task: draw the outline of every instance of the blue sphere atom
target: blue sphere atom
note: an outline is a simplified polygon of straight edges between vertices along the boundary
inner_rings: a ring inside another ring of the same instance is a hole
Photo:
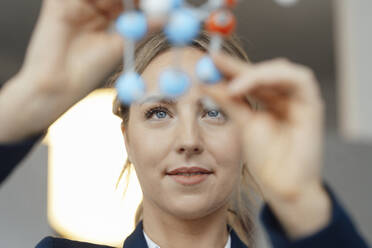
[[[120,76],[117,81],[115,86],[118,93],[118,99],[119,99],[121,103],[128,105],[141,98],[145,93],[145,84],[141,77],[138,73],[134,72],[129,72]]]
[[[200,80],[208,84],[215,84],[222,80],[222,76],[220,72],[215,65],[212,59],[208,56],[205,56],[197,63],[196,68],[196,73]]]
[[[164,30],[167,37],[170,42],[174,45],[183,46],[181,45],[186,45],[192,41],[196,37],[197,37],[200,31],[201,25],[199,18],[191,11],[186,9],[181,8],[176,10],[171,14],[170,19]]]
[[[159,85],[161,92],[167,96],[174,97],[178,97],[184,94],[189,89],[190,85],[191,85],[190,80],[187,74],[179,70],[171,69],[167,69],[169,70],[165,70],[162,74],[161,73]]]
[[[172,0],[172,8],[175,9],[179,8],[183,5],[184,1],[185,0]]]
[[[133,11],[122,14],[117,20],[116,23],[116,28],[121,35],[126,38],[132,40],[137,41],[143,38],[147,32],[148,28],[147,21],[145,15],[139,11]]]

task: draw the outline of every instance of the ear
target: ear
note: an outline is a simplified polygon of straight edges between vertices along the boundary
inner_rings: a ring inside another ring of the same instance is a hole
[[[121,129],[123,136],[125,144],[125,147],[129,161],[134,161],[131,158],[130,151],[130,147],[128,134],[127,130],[122,122],[121,127]]]

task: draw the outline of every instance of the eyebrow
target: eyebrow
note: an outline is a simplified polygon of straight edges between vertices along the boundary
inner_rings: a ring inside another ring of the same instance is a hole
[[[160,94],[152,94],[154,95],[149,95],[142,98],[137,101],[137,105],[141,106],[147,103],[161,103],[169,105],[176,105],[178,101],[176,97],[173,97]],[[211,98],[207,97],[202,98],[198,100],[198,105],[200,108],[215,109],[220,109],[220,108]]]
[[[155,94],[157,95],[153,94],[155,95],[150,95],[142,98],[138,100],[137,104],[140,106],[147,103],[153,103],[157,102],[166,104],[170,105],[174,105],[177,104],[177,99],[173,97],[165,96],[167,95]]]

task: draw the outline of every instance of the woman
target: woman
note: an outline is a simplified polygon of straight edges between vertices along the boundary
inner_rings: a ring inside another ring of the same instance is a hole
[[[173,53],[160,33],[147,38],[137,49],[136,69],[145,79],[147,90],[146,96],[140,102],[127,107],[115,102],[114,111],[123,119],[122,128],[129,160],[124,169],[129,169],[131,164],[135,167],[144,197],[136,217],[138,223],[135,231],[126,239],[124,247],[254,247],[252,236],[253,225],[249,217],[247,199],[255,188],[259,190],[267,203],[262,212],[262,219],[274,247],[367,247],[327,186],[323,185],[321,177],[321,164],[323,121],[323,104],[313,75],[309,69],[282,59],[264,62],[252,65],[248,63],[245,54],[233,38],[224,43],[225,54],[214,55],[213,59],[226,78],[218,86],[206,87],[198,84],[194,72],[195,63],[205,54],[209,36],[205,33],[190,46],[184,49],[182,67],[192,78],[194,85],[185,95],[178,99],[160,99],[154,96],[157,91],[157,80],[159,73],[172,64]],[[5,121],[0,130],[1,152],[10,152],[5,158],[4,177],[39,137],[41,132],[73,104],[99,85],[102,79],[112,71],[120,59],[123,50],[121,38],[113,34],[107,34],[104,30],[122,9],[121,1],[111,0],[46,0],[22,69],[3,89],[0,96],[0,117]],[[103,247],[98,245],[48,237],[36,247]],[[221,108],[208,108],[204,103],[205,96],[211,97]],[[20,116],[12,114],[21,109],[25,115]],[[254,182],[254,188],[249,186],[248,182]],[[258,111],[254,108],[258,103],[260,107]]]

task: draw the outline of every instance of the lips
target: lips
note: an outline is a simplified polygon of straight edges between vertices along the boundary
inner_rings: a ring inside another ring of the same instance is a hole
[[[213,174],[213,172],[209,170],[203,168],[197,167],[181,167],[166,173],[169,177],[173,179],[176,183],[186,186],[198,185],[205,181],[209,178],[210,174]]]
[[[203,168],[197,167],[182,167],[175,169],[169,172],[167,172],[167,175],[191,175],[208,174],[212,174],[213,172],[209,170]]]

